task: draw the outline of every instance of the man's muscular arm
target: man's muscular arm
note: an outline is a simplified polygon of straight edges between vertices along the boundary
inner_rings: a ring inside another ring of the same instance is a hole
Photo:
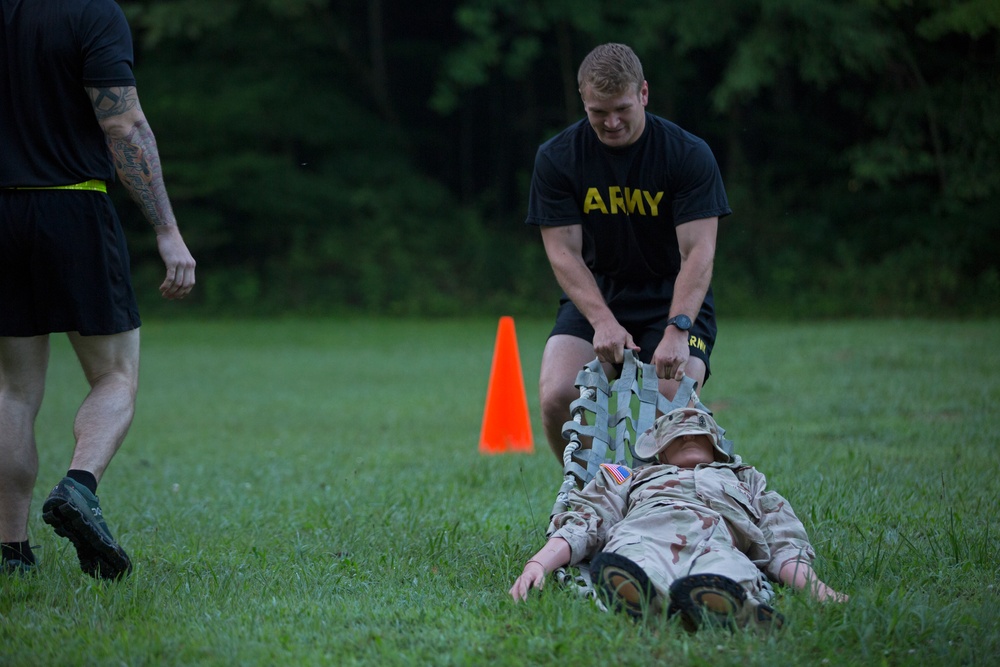
[[[131,196],[139,205],[148,221],[155,227],[177,223],[165,189],[158,150],[155,139],[141,108],[135,87],[87,88],[98,121],[105,133],[109,150],[120,180]]]
[[[595,330],[593,344],[597,356],[601,361],[609,363],[622,363],[624,349],[638,349],[631,336],[619,323],[607,305],[590,270],[582,257],[583,238],[581,224],[553,227],[542,227],[541,232],[545,250],[558,283],[573,303],[587,319]]]
[[[121,182],[156,231],[159,253],[166,267],[166,277],[159,290],[168,299],[184,298],[195,285],[195,261],[182,238],[165,188],[157,145],[142,109],[134,86],[118,87],[87,87],[86,91],[92,103],[97,120],[105,134],[110,154]]]
[[[711,282],[714,263],[718,223],[718,217],[713,217],[683,223],[676,228],[681,259],[681,267],[674,284],[673,297],[670,310],[670,316],[685,314],[693,320],[697,318]],[[689,333],[669,325],[651,360],[661,378],[682,380],[690,354],[688,345]]]

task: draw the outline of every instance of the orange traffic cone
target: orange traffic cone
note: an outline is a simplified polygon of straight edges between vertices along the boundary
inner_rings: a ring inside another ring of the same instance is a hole
[[[508,315],[500,318],[493,358],[479,447],[481,453],[497,454],[507,451],[533,452],[533,440],[513,318]]]

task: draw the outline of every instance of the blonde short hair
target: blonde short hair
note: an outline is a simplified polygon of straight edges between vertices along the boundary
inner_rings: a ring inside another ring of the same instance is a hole
[[[641,88],[644,78],[641,62],[632,49],[627,45],[616,43],[607,43],[594,48],[583,60],[578,71],[578,84],[581,95],[586,86],[590,85],[594,92],[601,96],[613,96],[627,91],[631,85],[637,91]]]

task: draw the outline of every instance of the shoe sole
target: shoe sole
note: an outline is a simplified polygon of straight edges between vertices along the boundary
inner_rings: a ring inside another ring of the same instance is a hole
[[[603,591],[607,604],[616,611],[624,611],[633,618],[641,618],[650,607],[656,593],[647,576],[633,561],[614,553],[599,553],[592,562],[599,587]]]
[[[705,626],[735,628],[734,619],[742,609],[746,593],[740,586],[730,579],[716,575],[693,575],[678,579],[672,584],[670,593],[672,610],[681,613],[685,620],[695,629]]]
[[[110,542],[103,532],[92,524],[92,520],[88,517],[68,498],[58,496],[48,498],[43,505],[42,519],[55,530],[57,535],[69,539],[76,549],[81,569],[84,573],[95,578],[106,579],[117,579],[131,572],[131,563],[126,552],[112,540]]]
[[[784,622],[784,617],[767,605],[750,601],[745,590],[733,580],[720,575],[694,575],[676,580],[671,587],[671,612],[680,612],[691,630],[706,626],[736,629],[737,625],[744,626],[751,625],[763,629],[780,629]]]

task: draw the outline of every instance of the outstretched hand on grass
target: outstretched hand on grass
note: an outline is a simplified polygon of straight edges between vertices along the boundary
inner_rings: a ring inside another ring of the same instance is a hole
[[[545,546],[527,561],[521,574],[515,581],[509,592],[515,602],[526,600],[531,587],[542,590],[547,573],[570,562],[571,552],[568,542],[562,538],[555,537],[549,539]]]
[[[545,578],[547,573],[544,567],[538,561],[532,560],[526,564],[522,573],[515,581],[509,592],[515,602],[527,600],[529,590],[532,588],[543,589]]]
[[[798,590],[805,590],[814,598],[820,601],[846,602],[850,599],[846,594],[840,593],[821,581],[809,562],[793,560],[785,563],[781,568],[779,574],[779,580],[783,583]]]

